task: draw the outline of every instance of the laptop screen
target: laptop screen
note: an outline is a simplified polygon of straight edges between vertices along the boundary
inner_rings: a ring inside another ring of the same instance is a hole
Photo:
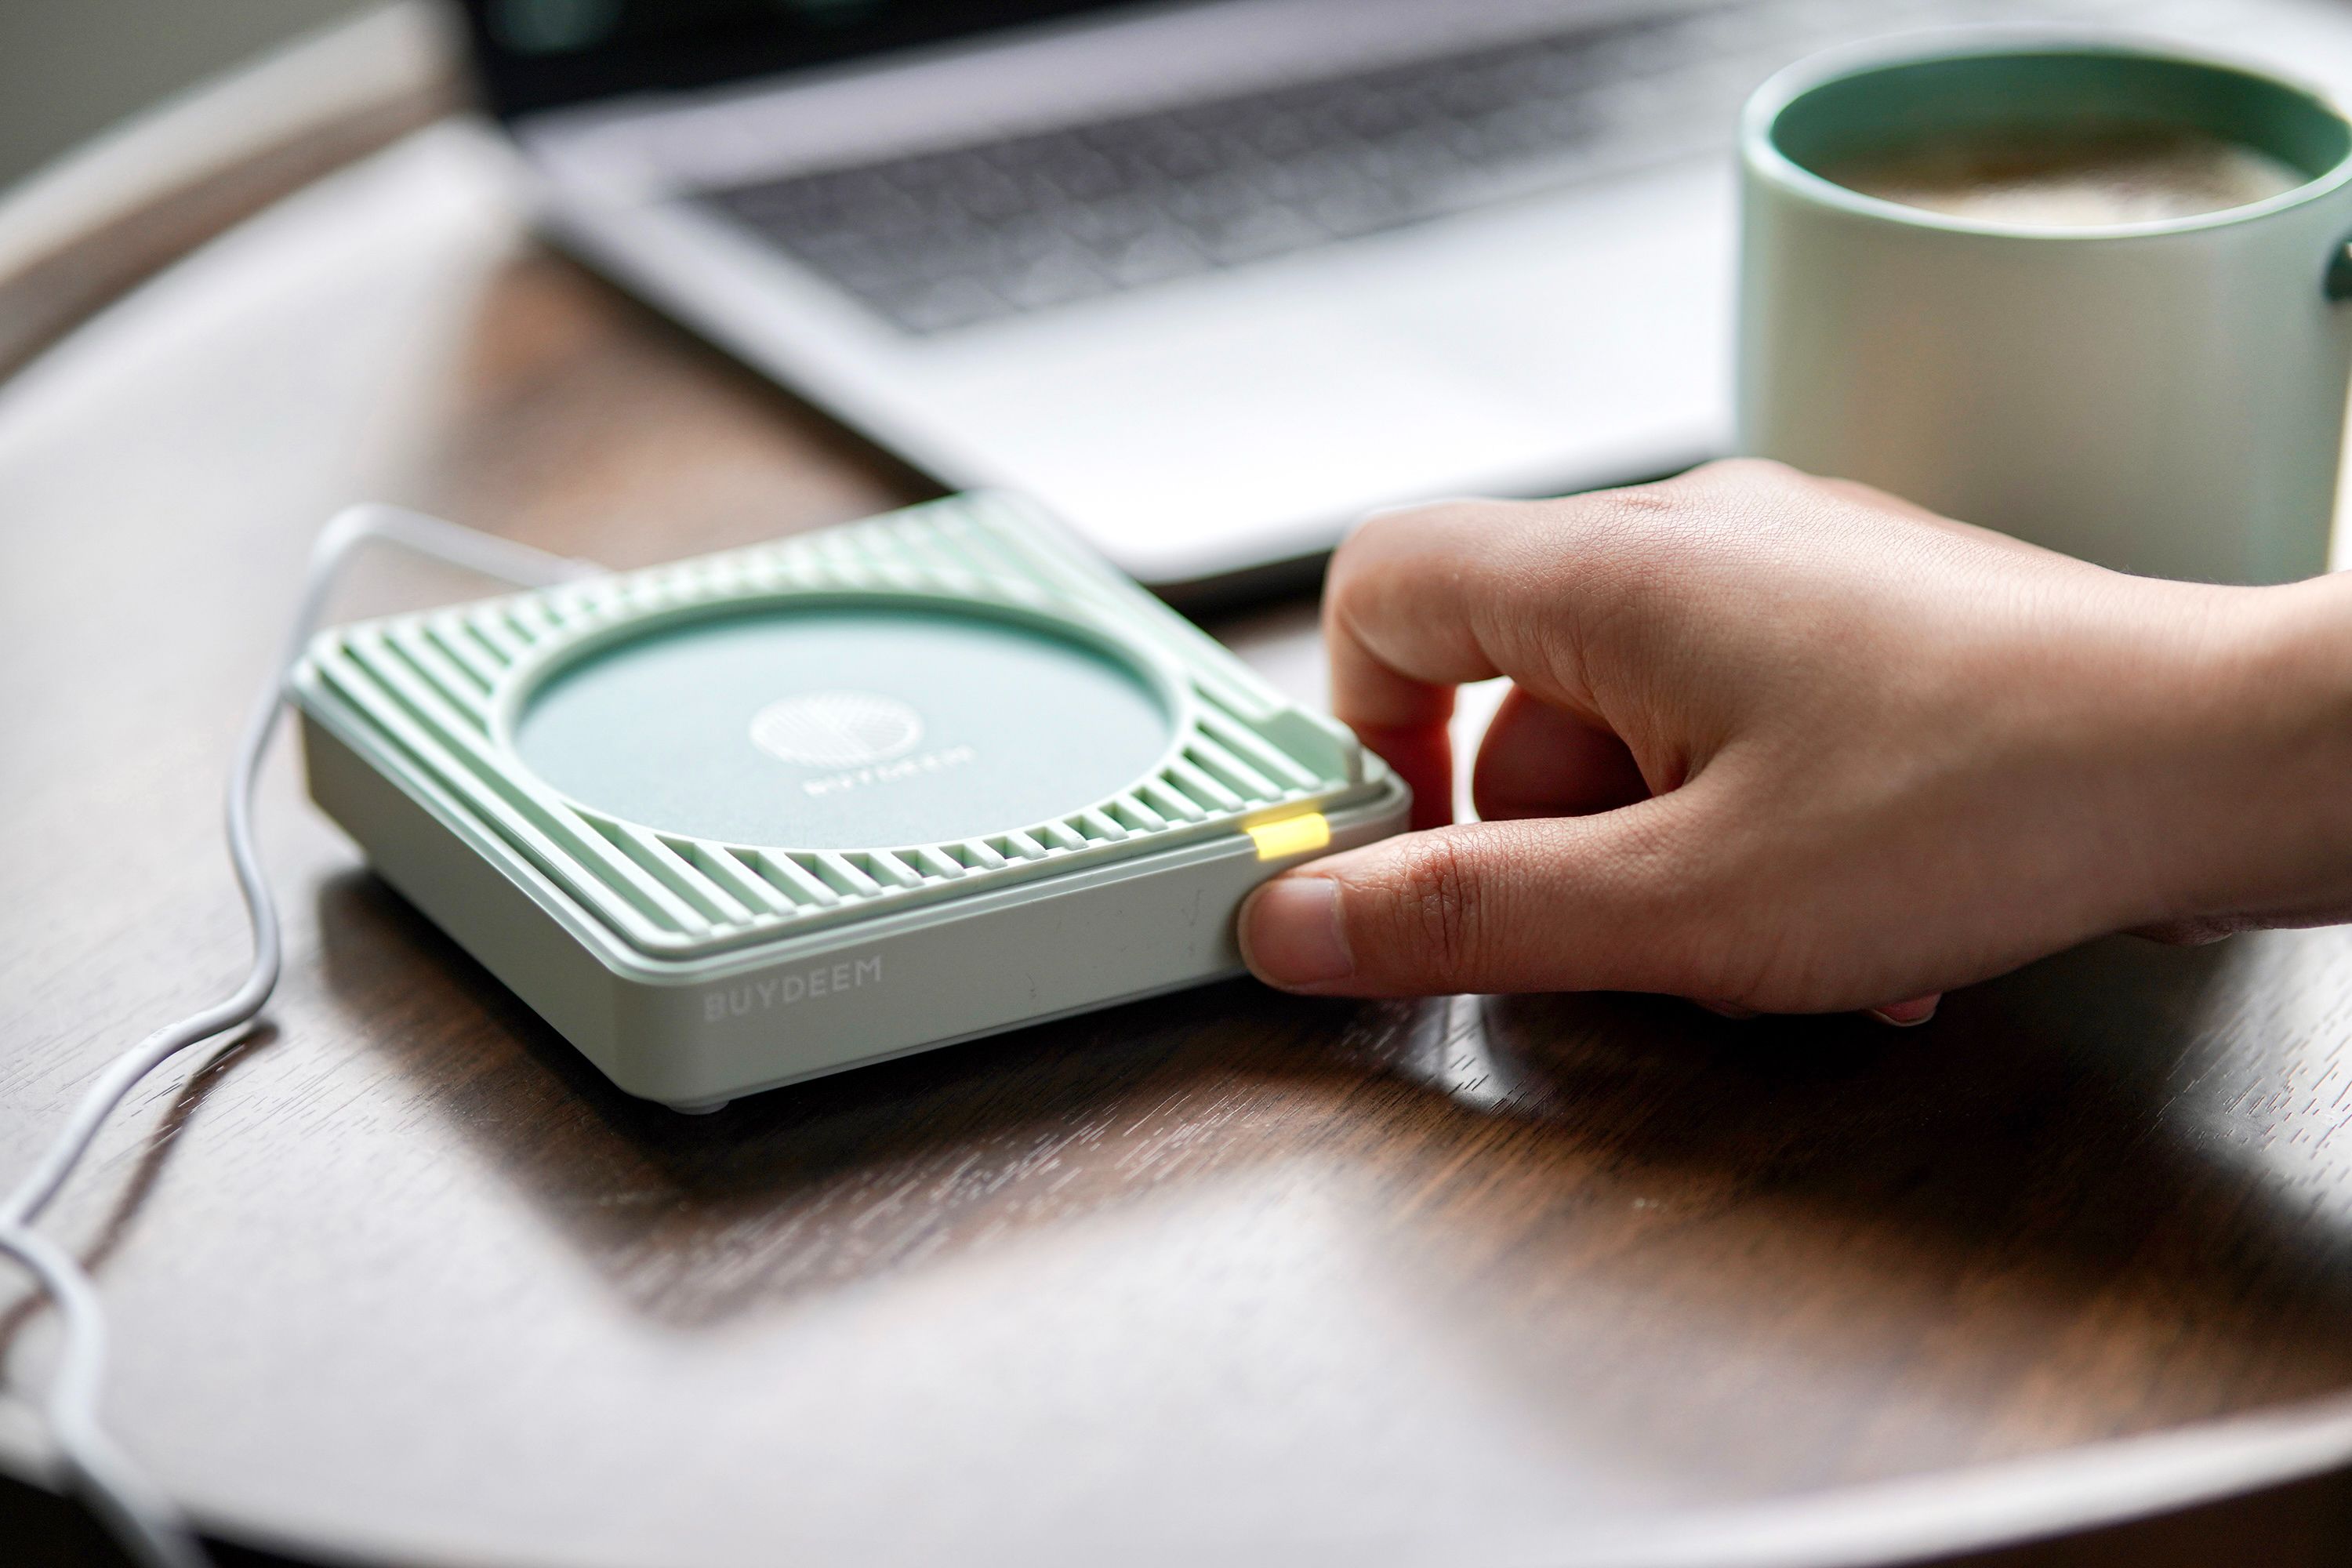
[[[1113,8],[1124,0],[463,0],[481,84],[493,111],[504,117],[631,93],[696,88],[847,59],[1026,23]]]

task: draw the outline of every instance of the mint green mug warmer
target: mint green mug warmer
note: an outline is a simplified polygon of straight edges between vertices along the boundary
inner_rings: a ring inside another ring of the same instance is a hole
[[[2132,573],[2218,582],[2291,581],[2326,569],[2352,366],[2352,122],[2322,95],[2247,68],[2133,45],[2007,38],[1825,57],[1790,68],[1760,89],[1744,116],[1738,405],[1741,450],[1874,485],[1945,513]],[[2032,228],[1943,215],[1857,194],[1819,173],[1845,157],[1958,133],[2188,129],[2238,142],[2285,163],[2306,181],[2273,199],[2195,217],[2102,227]]]

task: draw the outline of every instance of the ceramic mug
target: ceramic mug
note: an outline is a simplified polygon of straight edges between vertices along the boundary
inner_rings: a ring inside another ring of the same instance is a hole
[[[1750,100],[1742,129],[1743,213],[1738,401],[1741,449],[1817,473],[1866,481],[1944,513],[2131,573],[2219,582],[2274,582],[2312,575],[2326,567],[2352,355],[2352,121],[2320,93],[2246,67],[2130,44],[2010,38],[1932,42],[1815,58],[1781,72]],[[2256,148],[2306,176],[2303,184],[2260,204],[2173,220],[2092,228],[2034,228],[1945,215],[1856,194],[1821,174],[1849,156],[1940,137],[2123,126],[2198,131]]]

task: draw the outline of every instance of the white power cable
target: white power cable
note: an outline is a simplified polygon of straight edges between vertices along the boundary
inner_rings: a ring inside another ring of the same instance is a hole
[[[278,913],[258,859],[251,821],[257,778],[272,741],[292,669],[306,647],[343,563],[360,545],[374,540],[517,585],[536,588],[602,574],[604,569],[397,508],[363,504],[341,512],[326,525],[314,544],[290,632],[247,718],[230,768],[226,805],[227,845],[253,933],[253,961],[237,990],[221,1002],[160,1028],[114,1059],[79,1100],[66,1125],[30,1173],[0,1201],[0,1251],[27,1268],[57,1308],[65,1331],[62,1358],[40,1403],[60,1459],[66,1488],[88,1505],[133,1559],[146,1568],[201,1568],[208,1561],[183,1514],[107,1437],[98,1416],[105,1367],[105,1322],[93,1283],[74,1258],[31,1226],[87,1154],[102,1124],[138,1084],[177,1053],[247,1024],[259,1013],[277,984],[282,956]]]

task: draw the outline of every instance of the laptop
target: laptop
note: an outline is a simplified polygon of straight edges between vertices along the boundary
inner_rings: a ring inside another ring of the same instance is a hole
[[[2246,53],[2339,89],[2352,88],[2352,9],[2318,0],[1204,0],[1184,5],[1060,0],[467,0],[484,93],[542,184],[546,229],[587,262],[950,488],[1006,487],[1040,500],[1129,574],[1181,597],[1281,580],[1313,565],[1367,510],[1446,495],[1553,493],[1663,475],[1727,449],[1734,191],[1729,151],[1738,104],[1773,69],[1816,48],[1893,31],[1989,22],[2116,26]]]

